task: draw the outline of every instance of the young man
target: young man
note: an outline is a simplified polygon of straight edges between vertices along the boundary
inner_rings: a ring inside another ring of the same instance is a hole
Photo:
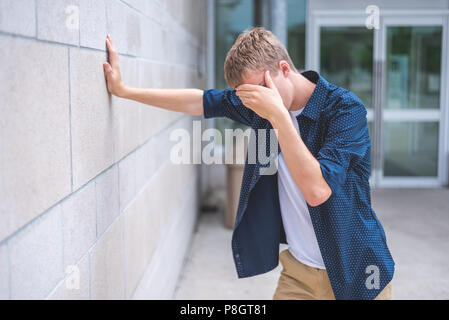
[[[387,245],[384,231],[371,206],[369,181],[370,167],[370,142],[365,107],[358,97],[350,91],[335,86],[313,71],[299,73],[295,68],[284,46],[270,31],[257,27],[240,34],[227,56],[224,68],[226,81],[230,87],[224,90],[174,89],[142,89],[127,87],[121,80],[117,54],[109,35],[106,41],[110,56],[110,63],[105,62],[104,67],[109,91],[115,95],[158,107],[205,117],[227,117],[256,129],[275,129],[280,150],[267,150],[269,154],[279,153],[277,173],[270,175],[260,175],[260,164],[246,161],[237,215],[232,238],[234,259],[239,279],[271,271],[281,261],[283,267],[273,299],[391,299],[394,264]],[[289,248],[279,253],[279,243],[289,244]]]

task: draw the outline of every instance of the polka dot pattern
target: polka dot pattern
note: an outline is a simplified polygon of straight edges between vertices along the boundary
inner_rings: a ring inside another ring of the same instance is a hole
[[[321,253],[327,270],[336,299],[374,299],[393,278],[395,264],[388,248],[384,230],[371,206],[369,179],[371,142],[366,117],[367,112],[362,101],[353,93],[330,83],[314,70],[301,73],[312,82],[316,83],[316,87],[304,110],[297,117],[301,138],[318,161],[324,178],[332,191],[332,195],[323,203],[314,207],[308,205],[309,210]],[[236,221],[232,238],[232,246],[238,278],[254,276],[271,270],[278,265],[279,243],[286,243],[280,210],[277,189],[277,173],[273,175],[261,175],[260,170],[268,165],[248,163],[247,156],[244,172]],[[229,88],[223,90],[212,89],[204,90],[204,118],[226,117],[256,129],[272,129],[271,124],[243,105],[233,89]],[[255,129],[255,136],[250,140],[250,144],[265,146],[266,155],[276,156],[281,149],[270,150],[270,132],[264,137]]]

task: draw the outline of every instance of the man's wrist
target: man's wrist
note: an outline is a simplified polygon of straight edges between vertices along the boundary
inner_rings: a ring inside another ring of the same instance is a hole
[[[125,84],[121,84],[117,90],[116,93],[117,93],[116,95],[121,98],[127,98],[128,92],[129,94],[129,89]]]
[[[272,115],[269,120],[273,128],[278,129],[290,121],[290,119],[291,119],[287,110],[283,105],[281,109]]]

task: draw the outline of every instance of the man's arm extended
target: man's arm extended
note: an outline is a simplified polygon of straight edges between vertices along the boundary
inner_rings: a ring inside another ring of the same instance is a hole
[[[203,114],[203,90],[197,89],[173,89],[133,88],[125,85],[122,80],[120,72],[119,61],[119,57],[109,34],[106,39],[106,44],[109,55],[109,62],[104,62],[103,66],[107,82],[109,92],[119,97],[136,101],[145,104],[165,109],[199,116]]]

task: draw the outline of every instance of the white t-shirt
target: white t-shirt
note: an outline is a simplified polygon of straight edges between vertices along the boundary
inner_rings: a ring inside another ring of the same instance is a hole
[[[290,174],[284,159],[281,153],[279,153],[278,162],[278,189],[280,206],[284,229],[286,234],[286,239],[289,246],[289,250],[295,258],[304,264],[321,269],[325,269],[325,267],[313,227],[306,200],[297,186]],[[298,110],[289,112],[295,127],[299,133],[298,123],[296,117],[302,112],[304,108]]]

